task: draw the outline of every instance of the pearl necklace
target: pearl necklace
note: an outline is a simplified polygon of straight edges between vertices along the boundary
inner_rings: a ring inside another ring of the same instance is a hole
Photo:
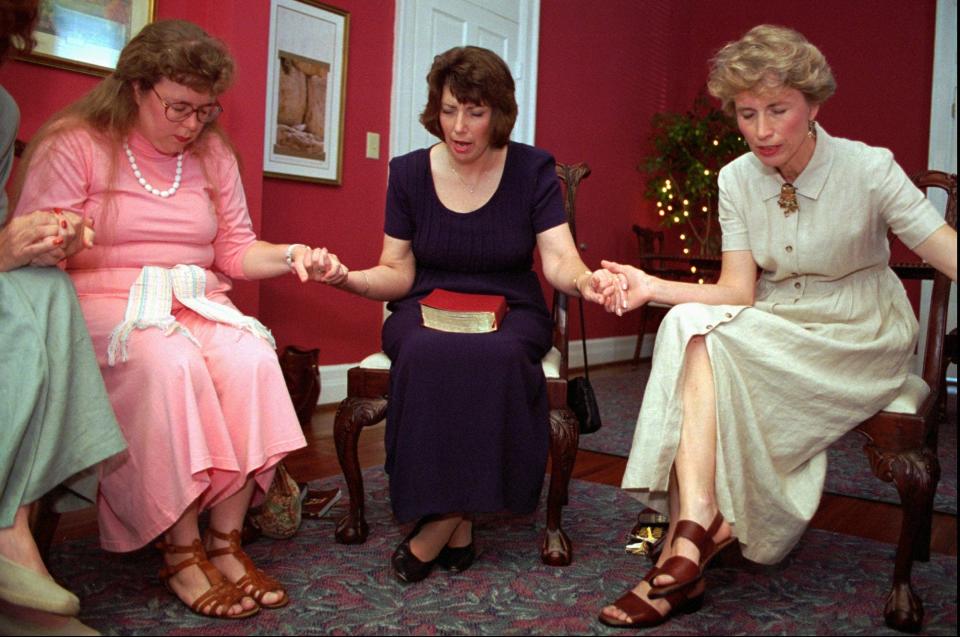
[[[162,191],[152,186],[143,176],[136,162],[136,160],[126,140],[123,140],[123,147],[126,154],[132,170],[139,183],[144,189],[152,194],[163,198],[167,198],[175,194],[180,186],[182,177],[183,150],[179,152],[177,158],[176,174],[173,183],[169,189]]]

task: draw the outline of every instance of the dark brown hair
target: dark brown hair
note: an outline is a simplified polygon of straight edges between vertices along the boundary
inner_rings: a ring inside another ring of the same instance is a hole
[[[36,44],[32,34],[38,14],[39,0],[0,0],[0,64],[6,59],[12,49],[18,52],[27,53],[31,51]]]
[[[518,109],[515,97],[515,84],[508,66],[496,53],[487,49],[473,46],[453,48],[436,56],[427,77],[429,91],[427,104],[419,120],[427,131],[440,139],[444,138],[439,118],[444,87],[448,86],[454,97],[461,103],[472,103],[491,107],[491,120],[490,143],[494,148],[502,148],[507,144],[517,117]]]

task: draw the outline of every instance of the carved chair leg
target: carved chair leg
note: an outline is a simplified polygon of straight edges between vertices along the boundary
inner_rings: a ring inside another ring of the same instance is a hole
[[[384,418],[387,404],[386,398],[356,398],[348,397],[340,403],[334,420],[334,438],[339,462],[347,484],[349,495],[349,511],[337,524],[335,535],[338,542],[346,544],[364,543],[370,531],[365,517],[363,482],[358,457],[358,442],[360,433],[363,427],[377,423]]]
[[[933,498],[940,475],[940,465],[935,453],[926,448],[901,452],[884,451],[869,443],[866,448],[873,472],[881,479],[895,484],[901,499],[903,514],[900,536],[898,542],[892,588],[886,600],[884,612],[886,624],[892,628],[907,632],[916,632],[920,630],[924,613],[922,602],[910,585],[913,559],[928,560]]]
[[[569,483],[578,448],[579,428],[578,422],[569,408],[550,410],[551,438],[550,450],[552,466],[547,507],[547,522],[541,547],[541,559],[543,563],[554,566],[566,566],[571,563],[573,551],[572,542],[561,527],[562,507],[567,504]]]

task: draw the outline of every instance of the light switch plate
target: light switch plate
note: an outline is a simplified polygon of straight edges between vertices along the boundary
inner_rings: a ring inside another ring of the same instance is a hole
[[[380,134],[372,132],[367,132],[366,143],[366,157],[370,159],[379,159],[380,155]]]

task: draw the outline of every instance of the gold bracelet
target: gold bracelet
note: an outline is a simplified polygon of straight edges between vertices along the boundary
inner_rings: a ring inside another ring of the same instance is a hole
[[[579,280],[585,275],[592,276],[593,273],[589,270],[585,270],[585,271],[578,275],[574,277],[573,285],[578,294],[582,297],[583,295],[579,288]]]

